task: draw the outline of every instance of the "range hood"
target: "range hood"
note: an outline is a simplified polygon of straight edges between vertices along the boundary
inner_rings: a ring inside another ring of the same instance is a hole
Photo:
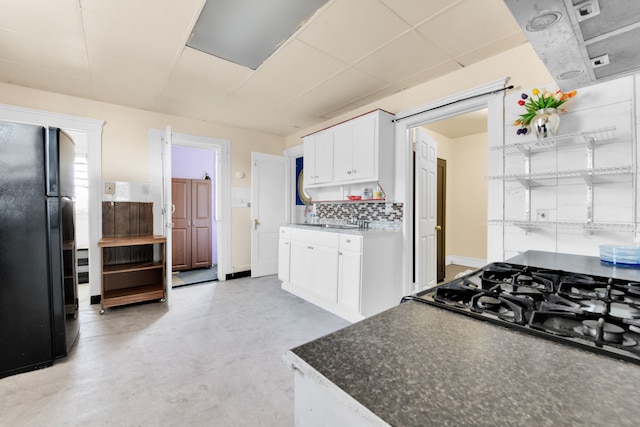
[[[504,0],[540,58],[544,63],[560,89],[566,91],[631,74],[640,70],[640,1],[620,0]]]

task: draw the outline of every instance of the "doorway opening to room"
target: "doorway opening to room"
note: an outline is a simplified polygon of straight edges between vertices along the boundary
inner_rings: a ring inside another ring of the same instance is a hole
[[[437,172],[437,157],[445,159],[443,149],[424,127],[433,126],[442,121],[482,110],[487,114],[482,120],[484,127],[483,146],[474,152],[475,144],[455,144],[454,154],[463,154],[454,161],[447,161],[445,256],[448,262],[476,268],[482,267],[487,261],[489,233],[487,218],[488,195],[487,171],[491,159],[489,146],[502,144],[504,132],[504,93],[507,79],[503,78],[455,95],[396,114],[396,139],[405,143],[399,152],[405,156],[400,159],[400,166],[406,165],[404,175],[405,218],[402,231],[410,238],[405,239],[405,264],[404,285],[406,294],[415,293],[437,285],[436,256],[437,208],[436,204]],[[471,182],[456,181],[451,177],[464,177],[475,170],[478,177]],[[479,182],[485,189],[481,200],[471,187]],[[470,224],[481,224],[475,228],[485,237],[479,238],[469,233]],[[455,221],[451,220],[453,212],[467,215],[467,220]],[[468,252],[473,245],[482,246],[481,253],[475,254]],[[462,188],[463,193],[452,196],[452,192],[457,187]],[[456,127],[463,129],[469,125],[459,123]]]
[[[218,228],[215,216],[216,208],[216,181],[218,162],[215,150],[178,145],[171,145],[172,209],[172,287],[176,287],[218,280],[217,266],[218,262]]]
[[[423,197],[418,199],[429,205],[435,203],[429,215],[434,215],[433,226],[434,252],[424,249],[421,256],[434,258],[422,263],[427,268],[435,269],[435,283],[452,280],[457,274],[485,264],[487,239],[486,234],[487,165],[486,154],[488,149],[487,128],[487,108],[425,124],[419,127],[432,140],[436,155],[433,171],[429,171],[434,180],[433,184],[429,184],[429,178],[418,183],[421,172],[420,166],[416,164],[416,151],[414,151],[414,198],[413,221],[417,229],[428,226],[424,219],[420,221],[417,212],[420,208],[416,201],[415,191],[423,191]],[[414,257],[414,270],[419,261]],[[424,229],[421,234],[431,237]]]

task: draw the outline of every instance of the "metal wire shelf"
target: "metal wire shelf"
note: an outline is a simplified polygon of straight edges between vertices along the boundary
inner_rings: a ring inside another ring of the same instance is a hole
[[[593,177],[603,176],[629,175],[633,174],[634,170],[632,165],[608,167],[601,168],[566,170],[548,171],[525,174],[511,174],[496,176],[490,176],[486,178],[489,180],[504,180],[505,182],[514,181],[520,181],[518,182],[537,180],[551,180],[571,178],[584,178],[591,181]]]
[[[560,135],[539,140],[534,139],[512,144],[491,147],[490,150],[495,151],[501,151],[505,155],[528,154],[537,152],[552,151],[557,149],[568,148],[578,146],[608,144],[623,141],[616,138],[615,132],[617,127],[612,126],[594,130]]]
[[[514,226],[528,230],[533,229],[541,229],[539,228],[549,229],[582,230],[590,232],[606,231],[623,232],[631,232],[635,230],[636,224],[632,222],[588,222],[566,221],[530,221],[508,220],[489,220],[487,225],[497,225]]]

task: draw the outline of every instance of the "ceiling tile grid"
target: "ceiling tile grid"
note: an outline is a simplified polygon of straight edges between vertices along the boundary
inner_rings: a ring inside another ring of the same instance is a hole
[[[0,0],[0,81],[38,89],[255,130],[284,136],[389,96],[525,43],[526,39],[502,0],[329,0],[255,70],[185,47],[206,0]]]

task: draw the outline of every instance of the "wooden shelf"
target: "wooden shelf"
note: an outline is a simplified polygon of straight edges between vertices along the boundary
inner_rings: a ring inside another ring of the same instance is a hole
[[[149,285],[105,291],[102,300],[102,307],[105,308],[147,301],[156,299],[160,300],[165,297],[164,288],[163,284],[159,284],[155,285]]]
[[[101,278],[101,314],[107,308],[146,301],[157,300],[163,301],[165,297],[165,262],[164,245],[167,239],[163,236],[149,235],[147,236],[112,237],[102,238],[97,245],[101,248],[102,265]],[[154,259],[154,251],[158,255],[158,251],[153,250],[152,246],[158,244],[160,260]],[[145,249],[141,246],[149,246]]]
[[[163,236],[159,235],[150,235],[148,236],[139,236],[103,238],[99,240],[98,247],[111,247],[134,246],[151,244],[160,243],[165,243],[167,239]]]
[[[164,266],[162,262],[158,261],[150,261],[152,262],[128,263],[124,264],[104,265],[103,268],[103,275],[111,274],[126,273],[134,271],[139,271],[155,269],[162,269]]]

